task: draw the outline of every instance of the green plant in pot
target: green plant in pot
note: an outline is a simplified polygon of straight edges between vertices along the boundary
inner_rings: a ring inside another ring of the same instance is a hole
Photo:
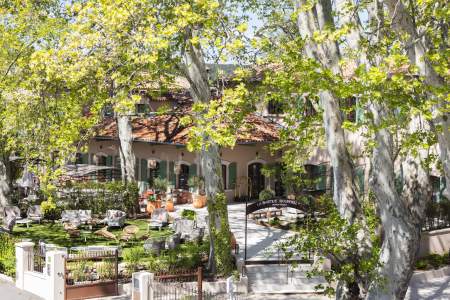
[[[188,179],[188,186],[193,190],[191,191],[195,194],[202,194],[204,191],[204,179],[198,176],[193,176]]]
[[[153,186],[154,189],[157,194],[163,194],[166,192],[169,185],[169,181],[167,179],[158,177],[154,179]]]
[[[275,193],[269,188],[265,188],[267,189],[262,190],[259,195],[259,200],[262,201],[273,199],[275,197]]]

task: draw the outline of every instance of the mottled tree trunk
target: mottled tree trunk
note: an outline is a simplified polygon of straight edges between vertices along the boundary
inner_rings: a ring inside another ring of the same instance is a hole
[[[210,246],[210,257],[208,267],[211,273],[215,274],[217,269],[226,275],[231,271],[232,265],[231,242],[229,228],[226,201],[223,184],[221,162],[219,150],[219,146],[207,134],[203,134],[203,145],[200,154],[201,166],[205,183],[205,189],[208,201],[207,201],[209,216]],[[185,38],[186,44],[183,55],[184,61],[184,72],[190,84],[191,95],[195,102],[208,103],[211,98],[210,88],[206,66],[200,45],[191,45],[190,40],[194,34],[191,30],[187,30]],[[202,118],[201,113],[197,117]]]
[[[373,152],[372,161],[372,172],[371,185],[377,200],[383,232],[382,250],[381,248],[379,273],[383,281],[374,281],[370,287],[367,299],[387,299],[403,299],[407,290],[409,281],[412,274],[420,240],[421,225],[426,201],[429,196],[428,175],[421,165],[421,155],[416,156],[408,155],[402,162],[402,174],[404,186],[400,195],[395,187],[395,177],[393,139],[388,129],[380,129],[375,134],[376,145]],[[380,104],[373,104],[373,113],[375,125],[379,126],[388,113]],[[416,118],[411,123],[411,130],[415,131]]]
[[[10,178],[9,165],[10,163],[7,158],[5,154],[0,154],[0,208],[4,207],[10,204],[9,194],[10,192],[10,182],[11,182]]]
[[[409,34],[409,40],[412,45],[408,50],[408,55],[412,63],[418,67],[421,75],[425,77],[425,82],[431,86],[438,87],[445,85],[445,81],[434,69],[426,55],[429,51],[430,42],[427,35],[419,36],[419,28],[416,27],[416,23],[404,3],[400,0],[384,0],[387,8],[392,19],[393,29],[399,34]],[[443,174],[447,183],[446,188],[443,193],[446,198],[450,199],[450,114],[447,108],[449,104],[446,99],[441,99],[432,109],[434,117],[433,122],[433,128],[437,134],[440,154],[440,158],[443,168]]]
[[[353,161],[347,149],[345,134],[342,125],[343,121],[339,103],[339,99],[328,90],[324,90],[319,93],[320,101],[323,111],[323,119],[326,136],[326,143],[331,165],[333,168],[333,199],[341,216],[352,223],[357,219],[363,219],[360,203],[358,198],[357,187],[355,180],[354,167]],[[307,4],[305,0],[300,0],[298,3],[300,10],[298,18],[298,26],[301,36],[305,38],[312,37],[314,33],[323,30],[329,26],[333,27],[332,9],[331,0],[320,0],[315,6],[315,13],[311,10],[305,10],[300,9]],[[329,41],[322,44],[318,44],[308,41],[305,47],[305,52],[308,57],[317,61],[324,67],[339,75],[341,72],[339,65],[340,53],[336,43]],[[339,282],[336,291],[336,299],[356,299],[365,294],[367,288],[362,282],[352,283]],[[361,256],[367,249],[369,241],[364,237],[361,241]],[[352,32],[351,40],[352,44],[356,43],[355,32]],[[361,234],[367,238],[367,235]]]
[[[132,147],[133,142],[132,129],[131,119],[129,115],[118,114],[116,118],[117,120],[118,136],[120,144],[119,148],[120,152],[122,176],[122,180],[125,182],[135,182],[135,156]]]

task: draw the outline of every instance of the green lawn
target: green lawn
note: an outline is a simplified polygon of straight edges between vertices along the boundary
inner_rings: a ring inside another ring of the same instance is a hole
[[[63,247],[67,247],[95,245],[111,245],[120,246],[124,248],[142,246],[144,241],[142,236],[155,237],[169,236],[172,231],[168,229],[164,229],[160,231],[156,230],[152,230],[148,231],[148,220],[136,219],[138,220],[127,220],[125,225],[135,225],[139,227],[139,231],[136,240],[127,242],[123,241],[116,241],[99,236],[93,233],[105,225],[101,225],[93,229],[91,233],[88,233],[88,228],[81,227],[80,229],[84,234],[76,238],[71,238],[64,229],[62,225],[57,223],[46,222],[41,224],[34,223],[28,228],[24,225],[15,225],[13,232],[13,236],[18,239],[30,239],[35,242],[41,240],[47,243],[52,243]],[[119,240],[123,232],[121,228],[114,229],[110,228],[108,230],[116,235]]]
[[[76,238],[71,238],[61,224],[46,221],[41,224],[34,223],[28,228],[23,225],[15,225],[13,232],[13,237],[17,240],[29,239],[37,243],[40,240],[60,246],[68,248],[78,246],[103,245],[119,246],[125,251],[121,251],[119,259],[126,262],[136,271],[139,267],[154,271],[163,270],[167,270],[173,268],[184,268],[193,269],[205,262],[209,248],[209,244],[206,237],[204,243],[188,242],[179,245],[176,249],[163,251],[159,256],[153,253],[144,251],[143,245],[146,238],[168,237],[174,232],[167,228],[160,231],[156,230],[148,230],[148,221],[141,219],[134,220],[128,219],[124,225],[136,225],[140,229],[135,239],[128,241],[119,241],[123,232],[121,228],[113,229],[108,230],[117,236],[118,240],[112,240],[94,234],[93,232],[103,227],[103,225],[93,228],[92,232],[88,232],[87,228],[81,227],[80,231],[86,231],[86,234]]]

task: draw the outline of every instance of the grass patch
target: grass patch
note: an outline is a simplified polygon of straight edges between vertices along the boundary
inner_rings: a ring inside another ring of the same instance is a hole
[[[147,236],[152,238],[157,237],[167,237],[173,232],[168,229],[163,229],[159,231],[148,230],[148,224],[147,220],[137,219],[139,220],[127,220],[124,226],[131,225],[135,225],[139,227],[139,231],[136,236],[136,240],[126,241],[119,241],[123,233],[122,228],[110,228],[109,231],[116,235],[119,240],[116,241],[94,234],[94,232],[104,226],[103,225],[93,228],[91,233],[86,227],[81,227],[82,234],[78,237],[74,238],[69,237],[68,233],[64,229],[62,225],[63,224],[46,222],[41,224],[31,224],[29,228],[25,226],[14,226],[13,236],[18,240],[29,239],[36,243],[40,240],[44,241],[46,243],[51,243],[59,246],[68,248],[78,246],[99,245],[120,246],[123,248],[142,247],[144,242],[143,238]]]

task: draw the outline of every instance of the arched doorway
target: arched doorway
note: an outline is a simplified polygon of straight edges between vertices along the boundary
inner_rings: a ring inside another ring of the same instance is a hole
[[[249,197],[252,199],[256,199],[259,197],[259,193],[265,188],[265,178],[263,174],[262,175],[262,170],[263,164],[258,162],[257,162],[248,165],[249,190]]]
[[[180,167],[180,172],[178,178],[178,188],[181,189],[188,190],[189,169],[190,167],[186,164],[181,164]]]

